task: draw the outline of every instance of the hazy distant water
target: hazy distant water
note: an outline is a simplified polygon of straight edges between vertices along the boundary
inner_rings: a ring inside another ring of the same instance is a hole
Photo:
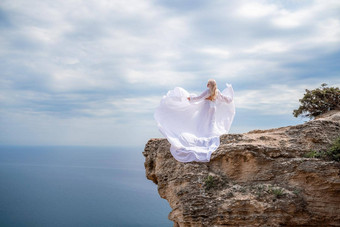
[[[1,146],[0,151],[0,226],[149,226],[173,226],[167,217],[171,209],[166,200],[160,198],[157,191],[157,186],[145,178],[144,159],[142,152],[143,148],[107,148],[85,147],[7,147]]]

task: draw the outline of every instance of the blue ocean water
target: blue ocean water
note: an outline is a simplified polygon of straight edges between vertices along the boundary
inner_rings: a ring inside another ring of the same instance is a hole
[[[142,154],[143,148],[95,147],[34,147],[0,146],[0,226],[141,226],[172,226],[172,222],[167,217],[171,209],[166,200],[160,198],[156,185],[145,177],[144,158]]]

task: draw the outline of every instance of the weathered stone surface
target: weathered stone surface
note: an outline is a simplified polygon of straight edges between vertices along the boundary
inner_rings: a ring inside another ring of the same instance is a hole
[[[182,163],[175,160],[169,151],[170,145],[166,139],[150,139],[147,143],[144,150],[146,177],[158,185],[158,191],[161,197],[168,201],[172,209],[168,219],[173,221],[175,226],[283,226],[340,226],[340,167],[338,162],[311,158],[303,158],[304,154],[313,150],[326,150],[335,139],[340,136],[340,111],[333,112],[301,125],[291,126],[267,130],[255,130],[242,134],[230,134],[221,136],[221,146],[212,154],[210,163]],[[212,176],[211,181],[207,180],[207,176]]]

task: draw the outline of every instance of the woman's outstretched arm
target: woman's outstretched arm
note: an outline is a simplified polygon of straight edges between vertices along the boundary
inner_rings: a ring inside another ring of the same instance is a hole
[[[188,100],[191,102],[196,102],[201,100],[209,96],[209,89],[207,89],[198,96],[192,96],[188,97]]]
[[[231,103],[233,101],[231,97],[227,96],[224,96],[219,90],[218,92],[218,98],[219,98],[228,103]]]

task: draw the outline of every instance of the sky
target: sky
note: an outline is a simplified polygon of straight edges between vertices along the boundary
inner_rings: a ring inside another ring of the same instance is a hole
[[[293,118],[292,111],[297,108],[306,89],[315,89],[325,82],[330,86],[340,87],[340,1],[320,1],[290,0],[284,1],[204,0],[87,0],[59,1],[21,0],[1,0],[0,5],[0,145],[73,145],[96,146],[142,146],[151,138],[162,137],[153,118],[153,114],[163,95],[175,87],[182,87],[192,93],[199,94],[204,90],[208,79],[214,78],[222,91],[226,83],[232,84],[235,92],[236,115],[230,133],[241,133],[256,129],[265,129],[300,124],[309,119]]]

